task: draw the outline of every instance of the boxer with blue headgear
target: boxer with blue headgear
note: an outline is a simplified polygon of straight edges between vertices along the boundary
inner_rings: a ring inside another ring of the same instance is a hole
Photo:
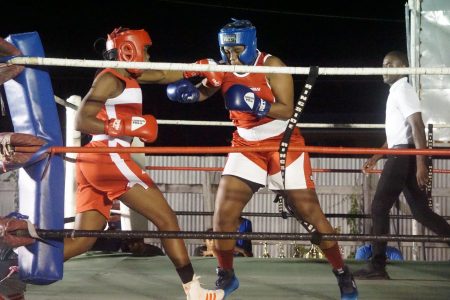
[[[258,53],[257,46],[256,28],[252,24],[249,20],[241,20],[233,19],[232,18],[233,22],[226,24],[220,31],[218,35],[220,50],[223,62],[229,62],[229,60],[224,49],[225,46],[229,46],[231,47],[240,45],[245,47],[245,50],[239,55],[239,59],[243,65],[252,65],[255,61]]]
[[[232,138],[232,147],[255,147],[255,151],[250,153],[229,153],[216,195],[216,207],[213,219],[213,232],[231,232],[236,231],[242,211],[251,199],[254,193],[264,186],[278,194],[286,196],[285,204],[299,221],[306,221],[321,234],[335,234],[334,229],[326,218],[321,209],[312,178],[311,166],[308,153],[290,150],[286,156],[284,167],[286,181],[282,180],[281,171],[280,152],[259,152],[257,147],[270,146],[280,146],[290,119],[294,117],[294,85],[292,75],[276,73],[241,73],[230,71],[216,75],[217,84],[203,84],[195,86],[188,80],[178,81],[169,85],[167,89],[167,94],[170,100],[182,103],[188,103],[204,101],[220,90],[224,98],[225,106],[229,111],[229,116],[236,128]],[[221,56],[225,63],[232,65],[245,65],[284,68],[284,62],[279,58],[257,49],[256,29],[249,20],[233,20],[219,30],[218,37]],[[233,257],[236,240],[218,239],[215,243],[215,252],[218,264],[216,287],[224,290],[226,298],[239,287],[239,281],[234,271]],[[337,242],[324,240],[317,242],[333,269],[341,292],[341,299],[356,300],[358,292],[351,273],[345,265]],[[305,146],[305,140],[296,126],[290,133],[289,143],[294,146]],[[207,74],[214,72],[203,71],[205,77],[213,77]]]

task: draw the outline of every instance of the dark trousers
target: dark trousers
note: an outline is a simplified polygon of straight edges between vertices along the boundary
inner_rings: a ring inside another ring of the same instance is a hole
[[[445,219],[432,211],[428,206],[427,198],[425,190],[421,190],[417,184],[416,175],[416,157],[411,155],[401,155],[397,156],[388,156],[378,184],[371,208],[373,228],[373,235],[389,234],[389,214],[390,210],[398,198],[401,192],[403,192],[414,218],[420,223],[437,234],[444,236],[450,236],[450,226]],[[377,242],[372,242],[373,248],[373,262],[384,265],[386,260],[386,242]],[[397,148],[408,148],[408,145],[402,145]]]

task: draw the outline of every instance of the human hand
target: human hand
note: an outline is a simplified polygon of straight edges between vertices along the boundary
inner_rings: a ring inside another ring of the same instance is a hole
[[[260,98],[248,87],[243,85],[236,84],[230,87],[226,92],[224,96],[225,102],[225,107],[229,110],[233,110],[252,113],[261,118],[265,117],[269,111],[271,107],[271,103]]]
[[[206,83],[205,85],[209,87],[220,87],[222,84],[224,74],[223,72],[219,72],[197,71],[186,71],[184,72],[183,73],[183,77],[187,79],[192,77],[196,77],[197,76],[206,78]],[[213,59],[207,58],[209,59],[202,59],[195,62],[195,64],[217,65],[217,64]]]
[[[419,188],[424,189],[427,187],[428,181],[429,180],[428,175],[428,171],[425,165],[423,164],[418,164],[417,166],[416,177]]]
[[[251,256],[250,253],[249,253],[244,249],[240,247],[236,246],[235,245],[234,252],[237,254],[241,254],[245,257],[247,257]]]
[[[213,250],[205,250],[202,252],[202,256],[213,256],[214,258],[215,254]]]
[[[172,101],[182,103],[192,103],[199,102],[200,94],[197,88],[188,80],[183,79],[170,84],[166,88],[167,97]]]
[[[110,119],[105,121],[105,133],[111,136],[131,136],[138,137],[144,142],[150,143],[155,141],[157,137],[158,133],[158,127],[157,122],[154,116],[150,115],[143,115],[141,116],[132,116],[131,118],[119,119]]]
[[[0,218],[0,247],[5,246],[13,248],[21,246],[25,246],[34,243],[34,238],[27,236],[20,236],[14,235],[15,231],[21,230],[24,231],[28,231],[28,224],[26,220],[24,220],[13,218]]]
[[[376,166],[377,160],[376,161],[373,157],[369,159],[363,164],[362,171],[365,174],[369,174],[369,171],[373,169]]]

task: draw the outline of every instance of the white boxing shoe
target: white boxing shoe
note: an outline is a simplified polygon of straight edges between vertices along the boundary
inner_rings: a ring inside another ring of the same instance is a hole
[[[195,275],[194,276],[192,280],[192,281],[182,285],[187,296],[187,300],[222,300],[224,297],[224,291],[220,289],[216,290],[210,290],[202,288],[199,281],[199,277]]]

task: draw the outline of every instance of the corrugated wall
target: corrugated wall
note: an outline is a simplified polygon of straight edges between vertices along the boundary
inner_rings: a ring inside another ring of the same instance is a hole
[[[325,213],[351,213],[352,203],[363,212],[363,193],[365,176],[360,173],[315,173],[314,175],[320,202]],[[219,183],[220,172],[185,171],[148,171],[156,183],[170,185],[175,184],[196,186],[195,193],[185,191],[164,193],[170,204],[175,211],[212,211],[212,206],[208,206],[203,194],[209,190],[198,187]],[[226,161],[224,156],[146,156],[148,166],[182,166],[205,167],[222,167]],[[422,243],[415,243],[415,249],[411,243],[401,243],[400,247],[406,259],[410,260],[414,258],[421,260],[425,254],[427,260],[450,260],[450,251],[446,244],[425,243],[425,252]],[[286,220],[278,217],[250,217],[255,232],[306,232],[292,217]],[[450,174],[435,174],[433,178],[433,189],[434,211],[441,215],[450,216]],[[0,175],[0,206],[1,216],[17,209],[17,176],[15,172]],[[299,245],[307,249],[311,248],[308,242],[301,242],[297,243],[291,242],[265,241],[254,241],[254,250],[255,256],[262,256],[266,248],[270,257],[291,256],[295,253],[294,248]],[[312,158],[312,168],[333,169],[359,169],[365,160],[350,158]],[[262,191],[254,196],[243,212],[264,212],[277,213],[277,206],[273,203],[274,195],[267,191]],[[182,230],[204,231],[211,226],[211,216],[179,216],[179,220]],[[357,219],[355,223],[351,224],[352,219],[338,218],[329,218],[332,225],[343,233],[351,233],[352,226],[359,233],[364,233],[363,220]],[[409,235],[413,234],[413,221],[409,219],[391,219],[391,232]],[[361,243],[340,242],[344,257],[352,257],[355,250]],[[433,165],[435,169],[450,169],[450,160],[435,159]],[[409,208],[401,195],[400,211],[392,210],[392,214],[410,215]],[[193,253],[193,249],[200,244],[202,240],[187,240],[189,253]],[[210,193],[209,198],[214,200],[214,188]],[[433,235],[430,231],[425,229],[422,233]],[[378,168],[382,168],[384,161],[379,161]],[[155,230],[153,225],[149,223],[149,230]],[[376,180],[380,175],[372,175]],[[400,246],[396,243],[390,243],[394,246]],[[371,199],[366,200],[369,204]]]
[[[324,213],[351,213],[352,206],[363,212],[363,194],[365,175],[358,173],[315,173],[314,175],[320,202]],[[220,178],[220,172],[186,171],[150,171],[149,173],[157,184],[181,184],[200,185],[206,182],[217,184]],[[147,156],[148,166],[181,166],[204,167],[223,167],[226,157],[218,156],[207,157],[199,156]],[[258,232],[306,232],[292,217],[286,220],[278,217],[249,217],[253,224],[253,231]],[[177,211],[205,211],[205,205],[204,196],[200,193],[164,193],[170,204]],[[286,256],[290,257],[294,255],[297,244],[293,242],[263,241],[254,241],[254,254],[258,257],[262,256],[265,251],[272,257]],[[344,158],[312,158],[312,168],[333,169],[359,169],[366,159]],[[266,191],[262,191],[255,195],[243,212],[277,212],[277,206],[273,203],[274,195]],[[205,230],[211,225],[211,218],[202,216],[179,216],[180,223],[182,230]],[[342,233],[351,233],[352,229],[360,233],[364,232],[362,220],[356,220],[340,218],[330,218],[330,223]],[[450,249],[444,244],[434,244],[426,243],[426,260],[450,260]],[[412,219],[391,219],[391,233],[412,234]],[[434,196],[434,208],[437,213],[443,215],[450,215],[449,196]],[[450,175],[442,174],[434,174],[433,188],[436,192],[449,190]],[[406,259],[413,259],[415,250],[417,259],[422,259],[423,252],[421,243],[414,250],[411,243],[401,243],[400,247]],[[362,242],[342,242],[341,246],[344,257],[353,257],[355,250]],[[450,164],[448,160],[434,159],[434,169],[450,169]],[[193,254],[193,249],[202,242],[198,240],[187,241],[189,252]],[[401,199],[400,215],[411,214],[403,199]],[[311,246],[306,242],[298,242],[308,250]],[[384,161],[380,161],[377,167],[382,168]],[[398,214],[394,207],[391,213]],[[426,229],[425,234],[432,234]],[[378,178],[380,175],[370,175]],[[151,224],[150,229],[155,229]],[[397,243],[391,244],[398,247]],[[215,195],[209,195],[213,199]]]
[[[10,213],[18,210],[18,171],[11,171],[11,172],[0,174],[0,216],[4,216]]]

